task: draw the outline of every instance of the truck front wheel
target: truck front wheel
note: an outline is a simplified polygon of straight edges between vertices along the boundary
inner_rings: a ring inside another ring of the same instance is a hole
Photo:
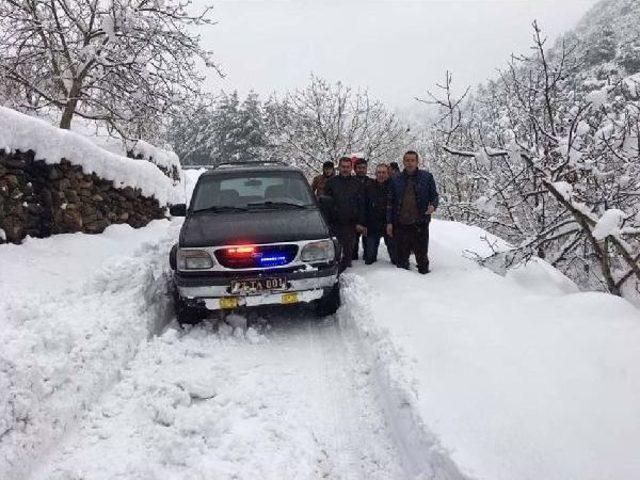
[[[335,283],[334,286],[319,299],[316,302],[315,308],[316,310],[316,314],[321,317],[327,316],[335,314],[339,307],[341,302],[340,298],[340,294],[339,283]]]
[[[175,296],[175,311],[178,323],[181,327],[185,325],[194,325],[200,323],[206,316],[206,310],[188,305],[177,293]]]

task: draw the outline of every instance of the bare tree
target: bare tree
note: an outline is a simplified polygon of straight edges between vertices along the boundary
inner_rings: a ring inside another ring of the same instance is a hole
[[[23,109],[48,109],[52,107],[60,111],[60,128],[69,128],[74,116],[105,123],[124,137],[142,137],[145,129],[150,130],[157,127],[160,116],[185,103],[198,94],[202,77],[197,68],[199,63],[215,68],[211,53],[200,47],[199,40],[192,27],[211,23],[209,7],[197,15],[189,14],[190,0],[0,0],[0,83],[13,85],[13,89],[23,94],[13,102]]]
[[[359,90],[355,91],[340,83],[332,84],[313,75],[309,84],[305,88],[288,93],[281,99],[273,98],[265,105],[269,128],[271,132],[271,143],[275,145],[277,155],[295,162],[310,172],[321,171],[322,163],[328,160],[335,161],[338,157],[353,152],[360,152],[374,163],[398,158],[402,150],[410,146],[414,139],[408,128],[380,102],[372,99],[366,91]]]

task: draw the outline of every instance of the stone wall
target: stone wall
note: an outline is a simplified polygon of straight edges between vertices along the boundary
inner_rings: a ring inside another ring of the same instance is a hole
[[[153,219],[163,218],[166,212],[155,199],[144,197],[139,190],[128,187],[116,189],[112,182],[84,173],[80,167],[63,160],[60,164],[49,165],[42,161],[34,161],[34,152],[16,152],[8,154],[0,149],[0,229],[4,231],[8,242],[19,243],[25,236],[46,237],[53,234],[77,232],[100,233],[110,224],[125,223],[137,228],[145,225]]]

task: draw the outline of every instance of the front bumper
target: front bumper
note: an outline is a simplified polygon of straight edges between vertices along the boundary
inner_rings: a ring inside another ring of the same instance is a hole
[[[235,278],[227,276],[221,277],[214,275],[209,275],[196,277],[182,275],[178,272],[174,272],[174,281],[178,294],[187,304],[211,310],[219,310],[237,307],[248,307],[296,303],[307,303],[319,299],[333,287],[338,281],[337,266],[320,270],[308,272],[276,273],[272,274],[286,279],[287,284],[286,289],[279,291],[265,292],[247,295],[235,295],[231,293],[231,283]]]

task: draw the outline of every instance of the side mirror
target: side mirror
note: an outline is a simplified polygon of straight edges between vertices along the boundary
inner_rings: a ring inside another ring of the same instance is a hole
[[[170,206],[170,207],[169,211],[171,216],[183,217],[186,216],[186,204],[177,204]]]

